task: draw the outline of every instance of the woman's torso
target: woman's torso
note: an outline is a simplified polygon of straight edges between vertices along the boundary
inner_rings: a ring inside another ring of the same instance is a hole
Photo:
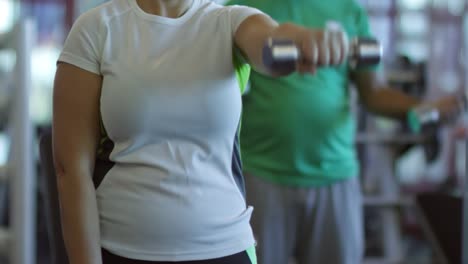
[[[100,105],[103,127],[107,135],[107,153],[101,153],[97,165],[103,162],[109,166],[104,170],[95,170],[105,174],[97,190],[97,196],[100,218],[102,245],[111,252],[135,259],[177,261],[214,258],[242,251],[254,243],[249,225],[251,209],[246,206],[237,177],[242,177],[232,162],[238,154],[234,147],[237,137],[241,108],[241,97],[232,62],[232,35],[230,22],[224,9],[203,0],[195,0],[192,8],[179,19],[169,19],[150,15],[142,12],[133,0],[115,0],[102,8],[107,8],[106,14],[113,14],[107,19],[101,59],[101,68],[103,83]]]

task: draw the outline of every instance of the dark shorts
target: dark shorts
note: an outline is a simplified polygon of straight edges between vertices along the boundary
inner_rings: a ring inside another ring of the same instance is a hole
[[[147,261],[135,260],[124,258],[113,254],[103,249],[102,254],[103,264],[173,264],[177,263],[184,264],[257,264],[249,258],[249,254],[245,251],[232,255],[220,258],[207,260],[195,261],[170,262],[151,261]]]

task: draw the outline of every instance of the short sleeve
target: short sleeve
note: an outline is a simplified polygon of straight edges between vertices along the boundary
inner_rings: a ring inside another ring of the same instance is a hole
[[[224,7],[228,9],[229,14],[231,31],[232,35],[234,35],[241,23],[247,18],[253,15],[262,14],[264,13],[259,10],[254,8],[253,8],[245,6],[236,5],[230,6]]]
[[[66,62],[90,72],[100,75],[100,62],[102,49],[102,45],[104,36],[100,29],[102,28],[101,24],[99,21],[99,17],[94,13],[89,12],[84,14],[77,19],[68,35],[58,60],[60,62]]]

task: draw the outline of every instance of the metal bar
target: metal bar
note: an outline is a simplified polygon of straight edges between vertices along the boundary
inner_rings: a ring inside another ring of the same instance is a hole
[[[355,143],[360,144],[369,144],[382,145],[389,144],[393,145],[416,144],[421,144],[425,142],[429,138],[427,135],[423,135],[400,133],[358,133],[355,138]]]
[[[414,202],[412,198],[408,197],[404,197],[402,196],[395,199],[387,198],[380,195],[372,195],[368,196],[364,196],[363,201],[364,206],[368,207],[387,208],[397,207],[398,208],[404,207],[409,208],[413,208],[414,206]]]
[[[462,244],[462,264],[468,264],[468,139],[464,139],[466,140],[465,163],[465,175],[464,184],[465,186],[463,194],[463,212],[462,227],[463,231]],[[468,32],[468,2],[465,7],[464,26],[464,33],[463,44],[464,48],[463,48],[465,59],[464,58],[465,76],[465,93],[468,93]]]
[[[394,207],[384,207],[380,209],[381,222],[383,227],[382,232],[382,245],[384,258],[398,261],[402,261],[404,256],[402,245],[401,247],[402,239],[400,229],[401,224],[398,215],[398,209]],[[377,165],[381,174],[378,182],[379,184],[379,194],[383,199],[392,200],[396,200],[400,198],[400,193],[399,186],[394,177],[394,172],[392,168],[392,163],[393,157],[391,151],[384,146],[378,146],[380,147],[373,148],[371,154],[379,161]]]
[[[11,213],[10,217],[11,229],[10,252],[9,250],[11,264],[31,264],[35,263],[35,243],[36,239],[35,235],[36,209],[35,200],[36,188],[36,180],[34,167],[33,148],[33,129],[30,117],[30,107],[29,100],[32,83],[31,78],[31,52],[35,41],[34,36],[35,36],[34,23],[28,19],[21,19],[16,26],[15,31],[16,62],[15,77],[15,85],[13,90],[12,105],[10,118],[11,146],[9,173],[12,188],[11,195]]]

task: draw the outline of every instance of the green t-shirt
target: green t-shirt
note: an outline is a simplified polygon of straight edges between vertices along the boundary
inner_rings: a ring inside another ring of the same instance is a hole
[[[349,68],[345,66],[321,69],[314,75],[305,75],[295,74],[282,78],[271,78],[252,71],[250,80],[251,90],[244,95],[241,137],[241,152],[245,171],[278,183],[303,186],[323,186],[345,178],[356,176],[359,172],[354,143],[355,129],[355,121],[350,111],[350,95],[348,83]],[[258,8],[279,22],[292,22],[309,27],[323,28],[328,21],[336,21],[342,24],[350,37],[370,35],[368,20],[365,10],[352,0],[296,0],[292,1],[280,0],[233,0],[228,4],[238,4]]]

